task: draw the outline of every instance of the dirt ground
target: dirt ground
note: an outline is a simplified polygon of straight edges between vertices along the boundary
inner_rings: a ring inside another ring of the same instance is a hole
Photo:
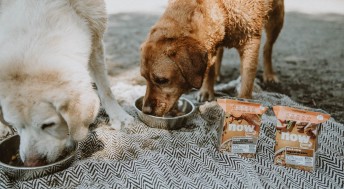
[[[340,15],[310,15],[298,13],[287,13],[285,19],[285,23],[278,40],[275,45],[273,55],[273,63],[280,80],[280,84],[262,84],[262,88],[266,91],[281,93],[287,95],[297,102],[309,107],[322,109],[328,112],[340,123],[344,123],[344,20],[344,16]],[[144,41],[151,26],[156,22],[159,17],[155,15],[134,14],[119,14],[111,15],[109,19],[109,25],[105,40],[108,71],[112,83],[119,82],[127,82],[133,84],[144,85],[146,81],[139,75],[139,50],[140,44]],[[224,83],[237,78],[239,75],[239,58],[235,50],[226,50],[224,56],[222,70],[222,82]],[[262,58],[260,62],[257,78],[262,81]]]

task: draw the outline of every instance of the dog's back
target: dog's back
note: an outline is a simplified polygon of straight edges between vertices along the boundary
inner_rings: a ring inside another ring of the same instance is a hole
[[[87,66],[90,50],[91,43],[90,32],[87,23],[79,17],[77,15],[67,0],[54,1],[44,0],[37,1],[37,0],[13,0],[9,1],[5,1],[1,3],[0,21],[0,56],[1,72],[6,72],[5,67],[13,68],[15,63],[20,67],[26,67],[28,69],[33,69],[32,65],[43,68],[46,67],[61,66],[56,64],[60,64],[64,62],[74,62],[83,63],[83,67]],[[73,65],[68,66],[73,68]],[[78,64],[74,64],[76,67]],[[0,74],[1,76],[5,74]]]
[[[228,47],[237,47],[241,45],[249,38],[255,35],[260,35],[261,32],[268,17],[268,13],[271,9],[272,3],[273,0],[246,0],[242,1],[234,0],[223,0],[223,8],[226,15],[227,20],[225,21],[227,32],[227,36],[230,36],[230,38],[225,38],[223,44]]]

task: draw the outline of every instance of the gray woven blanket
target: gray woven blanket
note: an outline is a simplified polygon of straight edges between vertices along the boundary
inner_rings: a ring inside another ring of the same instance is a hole
[[[263,118],[257,153],[257,157],[253,159],[243,158],[234,154],[217,152],[217,146],[219,135],[220,119],[219,115],[220,108],[212,103],[205,104],[187,122],[181,130],[171,131],[151,128],[139,121],[131,103],[120,97],[121,103],[130,114],[137,118],[135,124],[124,128],[120,132],[112,130],[106,123],[108,119],[104,111],[100,112],[96,122],[92,127],[88,139],[81,143],[76,160],[70,167],[60,172],[40,178],[28,181],[18,181],[10,180],[0,169],[0,188],[169,188],[207,188],[339,188],[344,188],[344,125],[336,122],[332,119],[322,124],[316,161],[317,167],[314,173],[274,165],[273,160],[275,140],[275,120],[270,110]],[[258,92],[253,97],[257,99],[269,102],[273,105],[298,105],[286,96],[273,93]],[[128,94],[132,94],[131,98],[135,98],[140,93],[128,90],[127,93],[120,93],[128,98]],[[193,100],[193,96],[186,96]]]

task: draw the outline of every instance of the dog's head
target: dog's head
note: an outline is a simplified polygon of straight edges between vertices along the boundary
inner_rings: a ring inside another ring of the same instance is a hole
[[[141,45],[141,75],[147,80],[147,87],[143,105],[143,112],[149,114],[158,116],[162,116],[169,112],[182,94],[192,88],[200,88],[202,84],[203,78],[207,65],[207,51],[198,41],[190,37],[181,37],[179,38],[163,38],[156,41],[147,41]]]
[[[88,126],[94,121],[99,109],[99,99],[92,87],[90,83],[86,84],[78,83],[71,84],[49,76],[49,78],[40,78],[39,80],[34,78],[23,80],[16,83],[1,82],[0,105],[1,111],[0,120],[6,125],[14,126],[20,136],[20,156],[26,166],[36,166],[48,164],[54,162],[64,155],[72,145],[72,140],[79,141],[83,140],[88,135]]]

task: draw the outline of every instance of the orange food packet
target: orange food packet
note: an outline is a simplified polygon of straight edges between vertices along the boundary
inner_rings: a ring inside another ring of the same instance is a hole
[[[246,157],[254,157],[256,152],[258,139],[260,131],[260,127],[262,118],[262,114],[264,114],[268,108],[264,106],[256,101],[243,99],[217,99],[217,103],[221,106],[224,111],[224,118],[219,150],[224,151],[240,154]]]
[[[317,140],[319,133],[319,125],[329,119],[331,115],[320,112],[309,111],[304,109],[293,108],[284,106],[274,106],[273,109],[277,119],[276,130],[276,139],[275,152],[274,163],[278,165],[295,168],[307,171],[313,171],[315,166],[315,154],[317,147]]]

